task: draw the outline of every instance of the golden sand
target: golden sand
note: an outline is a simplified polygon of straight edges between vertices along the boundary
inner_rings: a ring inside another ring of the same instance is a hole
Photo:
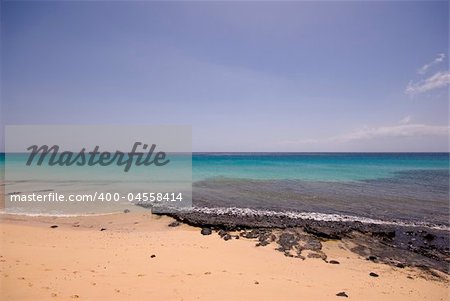
[[[225,241],[215,233],[208,236],[200,235],[200,229],[184,225],[172,228],[167,226],[173,219],[139,211],[112,215],[81,217],[32,217],[1,215],[1,276],[1,300],[225,300],[344,300],[348,298],[335,296],[340,292],[344,292],[353,300],[449,300],[448,274],[439,279],[412,268],[402,269],[368,261],[349,251],[349,243],[345,241],[328,241],[323,244],[323,249],[329,259],[337,260],[341,264],[330,264],[320,259],[303,259],[287,257],[275,250],[275,244],[257,248],[254,241],[242,238]],[[369,272],[376,272],[380,277],[370,277]]]

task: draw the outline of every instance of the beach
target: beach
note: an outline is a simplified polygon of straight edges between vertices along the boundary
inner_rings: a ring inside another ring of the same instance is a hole
[[[449,1],[0,1],[1,37],[0,72],[0,301],[90,300],[94,301],[295,300],[450,300],[450,244]]]
[[[367,300],[448,300],[448,274],[433,270],[426,270],[415,267],[400,267],[371,260],[352,251],[353,242],[347,238],[321,240],[321,250],[327,259],[308,257],[308,249],[302,252],[303,257],[287,256],[276,250],[277,244],[273,242],[263,246],[257,246],[258,240],[240,236],[236,239],[238,233],[228,232],[232,239],[224,240],[215,230],[209,235],[202,235],[200,228],[176,222],[171,217],[154,215],[149,211],[138,207],[130,212],[106,215],[67,217],[36,217],[1,214],[1,291],[3,300],[170,300],[335,300],[346,299]]]
[[[8,201],[1,215],[1,299],[8,300],[252,300],[428,300],[448,300],[449,288],[448,154],[352,154],[317,154],[289,153],[254,154],[248,153],[218,154],[213,153],[193,155],[192,206],[173,207],[165,203],[142,201],[30,203],[10,201],[13,196],[25,197],[31,194],[51,194],[62,190],[83,196],[93,190],[102,192],[135,182],[122,179],[120,170],[80,170],[77,181],[43,181],[30,178],[30,173],[17,173],[17,179],[6,179],[2,184]],[[142,172],[138,185],[148,185]],[[20,159],[9,165],[20,170]],[[89,181],[95,171],[101,180]],[[55,205],[54,211],[48,205]]]

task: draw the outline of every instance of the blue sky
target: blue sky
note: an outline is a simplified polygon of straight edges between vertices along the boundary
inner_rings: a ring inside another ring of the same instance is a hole
[[[449,10],[447,2],[228,2],[10,2],[2,2],[2,124],[192,124],[194,151],[448,151],[449,82],[448,61]]]

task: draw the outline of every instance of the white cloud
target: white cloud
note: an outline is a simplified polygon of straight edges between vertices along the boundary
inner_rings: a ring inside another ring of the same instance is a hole
[[[405,93],[412,96],[418,94],[446,86],[450,84],[450,73],[447,71],[442,71],[436,73],[430,77],[423,80],[417,81],[419,82],[414,82],[410,81],[405,89]]]
[[[420,74],[423,74],[427,72],[431,67],[444,61],[445,57],[445,54],[443,53],[439,53],[436,58],[431,62],[422,66],[417,72]]]
[[[399,121],[399,124],[407,124],[411,122],[412,118],[411,116],[407,116],[405,117]]]
[[[449,126],[445,125],[436,125],[414,124],[401,124],[399,125],[388,126],[374,127],[370,128],[368,127],[348,133],[344,135],[338,136],[331,138],[332,140],[342,142],[347,142],[357,140],[390,137],[412,137],[435,136],[449,136]]]
[[[289,145],[316,145],[326,143],[344,143],[361,140],[367,140],[381,138],[395,137],[399,138],[406,137],[449,137],[450,129],[449,125],[437,125],[415,124],[410,124],[411,118],[412,117],[408,116],[401,120],[400,119],[400,124],[386,126],[372,127],[365,127],[361,129],[358,129],[342,135],[334,136],[322,139],[287,140],[280,142],[280,144]]]

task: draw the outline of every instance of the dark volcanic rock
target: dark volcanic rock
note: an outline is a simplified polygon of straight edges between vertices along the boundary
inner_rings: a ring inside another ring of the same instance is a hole
[[[259,237],[258,235],[258,240],[261,242],[266,241],[270,239],[271,239],[272,236],[270,232],[265,232],[267,233],[262,232],[264,233],[260,233]],[[276,240],[276,237],[275,238]]]
[[[342,237],[342,232],[335,229],[334,228],[326,227],[320,225],[316,225],[312,224],[314,225],[309,225],[304,227],[305,232],[309,233],[316,236],[317,237],[328,239],[341,239]]]
[[[225,235],[229,234],[227,232],[223,230],[219,230],[218,233],[218,234],[222,239]]]
[[[394,230],[388,230],[384,231],[376,231],[372,232],[372,236],[374,236],[380,238],[384,240],[390,240],[394,238],[395,236],[396,235]]]
[[[100,231],[104,231],[108,229],[105,228],[101,228]]]
[[[245,231],[240,234],[242,237],[252,239],[258,238],[260,234],[260,230],[256,229],[254,229],[250,231],[249,232]]]
[[[177,221],[174,221],[172,222],[167,226],[172,227],[177,227],[181,225],[181,223]]]
[[[270,242],[266,241],[260,241],[262,242],[258,242],[256,245],[257,247],[261,246],[265,246],[270,244]]]
[[[348,295],[344,292],[340,292],[336,294],[336,296],[343,297],[349,298],[348,297]]]
[[[129,213],[131,211],[128,209],[124,209],[123,213]]]
[[[424,239],[428,240],[429,241],[433,240],[434,238],[435,240],[435,235],[431,234],[432,233],[428,233],[424,235]]]
[[[58,225],[53,225],[51,226],[49,227],[51,228],[58,228]]]
[[[228,234],[228,233],[224,235],[223,238],[226,242],[227,241],[231,239],[232,238],[230,234]]]
[[[279,238],[277,242],[279,245],[278,251],[288,252],[295,246],[297,245],[299,240],[298,239],[293,233],[282,233]]]
[[[276,241],[279,245],[278,250],[291,256],[293,251],[298,255],[303,250],[321,250],[320,239],[348,239],[356,246],[351,249],[362,256],[366,257],[370,254],[377,254],[377,258],[368,260],[395,265],[399,262],[408,266],[424,266],[441,271],[448,274],[450,265],[450,252],[449,248],[450,240],[448,229],[396,224],[373,224],[350,221],[322,221],[292,217],[288,215],[276,214],[263,216],[251,213],[235,213],[231,211],[212,210],[172,211],[166,210],[158,212],[152,208],[153,214],[171,216],[178,221],[202,228],[215,228],[227,231],[242,231],[239,236],[251,239],[258,239],[258,245],[264,245],[268,242]],[[274,230],[292,234],[281,238],[270,238]],[[297,231],[304,230],[302,235],[293,233],[292,228]],[[144,207],[152,207],[144,204],[139,204]]]
[[[309,258],[316,258],[326,260],[326,256],[327,257],[323,252],[317,253],[313,252],[315,253],[310,253],[306,256]]]
[[[322,244],[318,239],[313,236],[309,235],[310,236],[304,236],[302,237],[303,243],[303,249],[306,249],[314,251],[318,251],[322,250]]]
[[[379,275],[373,272],[371,272],[368,274],[372,277],[379,277]]]
[[[209,228],[202,228],[201,233],[203,235],[210,235],[212,234],[212,230]]]

